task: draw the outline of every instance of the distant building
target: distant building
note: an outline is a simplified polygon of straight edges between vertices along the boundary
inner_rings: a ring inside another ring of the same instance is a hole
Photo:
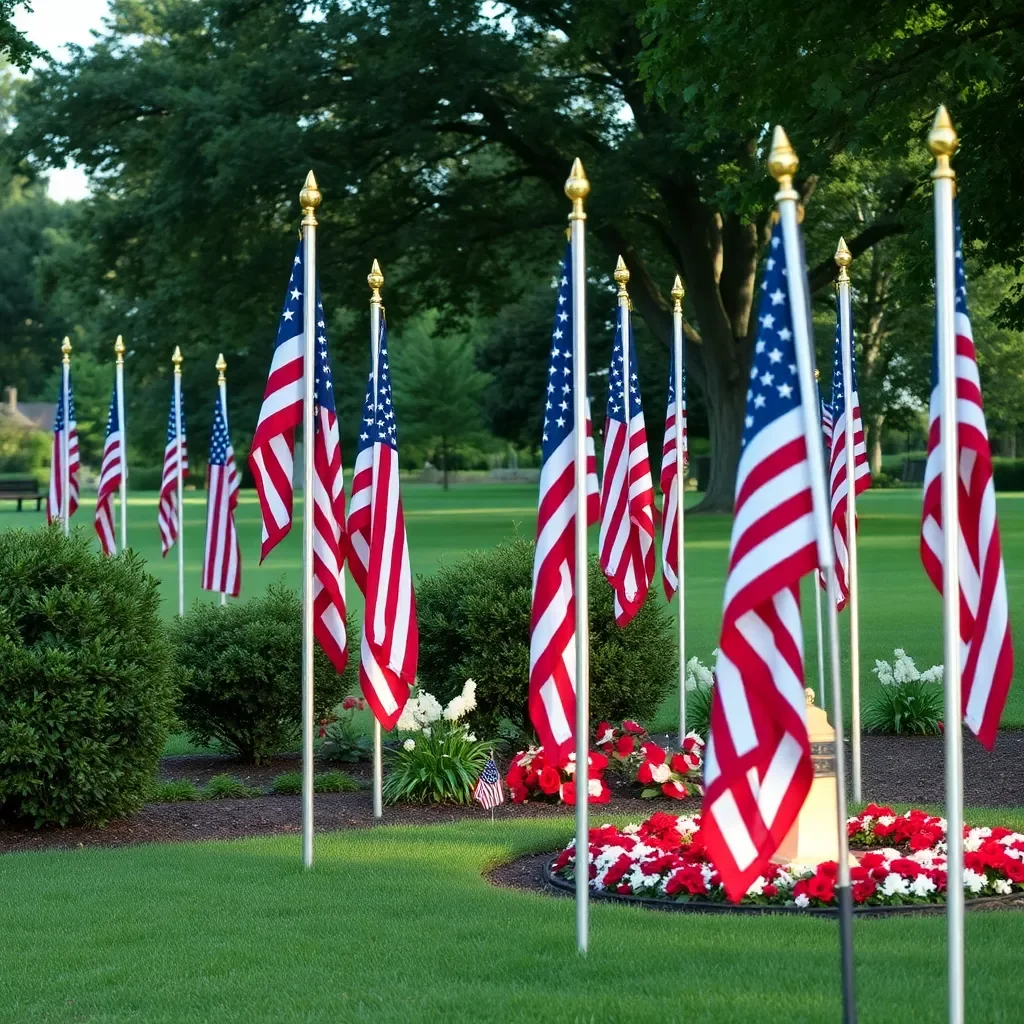
[[[27,430],[36,429],[46,432],[53,432],[56,418],[56,403],[36,402],[18,403],[17,387],[6,387],[6,401],[0,408],[0,416],[8,425],[22,427]]]

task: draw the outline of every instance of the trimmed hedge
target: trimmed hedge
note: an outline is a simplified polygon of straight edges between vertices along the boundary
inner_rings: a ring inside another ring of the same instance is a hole
[[[16,530],[0,534],[0,819],[32,821],[36,825],[96,824],[135,813],[146,800],[172,718],[175,693],[170,651],[160,618],[157,581],[145,572],[142,558],[130,551],[111,559],[93,552],[86,530],[76,530],[69,539],[55,525],[31,532]]]
[[[477,680],[477,709],[469,716],[473,729],[481,735],[495,735],[503,718],[524,730],[531,730],[527,705],[529,666],[529,637],[534,544],[521,540],[498,545],[494,550],[472,554],[418,582],[417,597],[420,637],[419,682],[444,704],[460,691],[467,677]],[[674,679],[677,649],[671,616],[652,591],[642,609],[624,630],[615,625],[612,592],[594,556],[589,568],[591,652],[590,693],[592,721],[652,718]]]

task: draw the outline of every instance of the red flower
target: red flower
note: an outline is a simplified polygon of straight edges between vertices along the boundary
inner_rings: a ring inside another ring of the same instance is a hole
[[[853,900],[858,903],[863,903],[875,894],[876,886],[875,882],[870,879],[866,879],[854,883],[852,890]]]
[[[576,786],[574,782],[567,782],[561,785],[560,793],[563,803],[574,806],[576,797]]]
[[[1006,856],[1002,866],[1002,871],[1010,881],[1017,883],[1024,882],[1024,862]]]
[[[665,796],[673,799],[682,800],[688,796],[688,791],[685,786],[678,782],[674,781],[670,781],[662,784],[661,789]]]
[[[602,753],[591,751],[588,758],[589,777],[594,778],[609,765],[608,758]]]
[[[556,859],[553,865],[553,870],[558,871],[567,866],[574,857],[575,852],[574,848],[565,848]]]
[[[637,779],[641,784],[648,785],[653,782],[652,769],[652,762],[645,760],[640,766],[637,773]]]
[[[361,697],[358,702],[358,709],[361,711],[366,709],[367,705],[366,700]]]
[[[620,757],[626,757],[634,752],[635,746],[635,740],[633,736],[629,735],[622,735],[616,743],[616,751]]]
[[[908,858],[897,858],[892,860],[889,866],[891,872],[910,878],[915,878],[919,875],[924,873],[923,867],[915,861]]]
[[[671,770],[681,775],[685,775],[690,769],[690,765],[683,754],[677,753],[672,756],[669,763]]]
[[[351,710],[357,707],[358,703],[358,699],[354,696],[346,696],[342,703],[342,708],[345,710]]]
[[[605,825],[600,827],[591,828],[589,832],[589,840],[592,844],[605,845],[621,845],[619,840],[623,838],[616,827],[613,825]]]
[[[622,854],[608,869],[604,879],[604,883],[606,887],[617,885],[632,866],[632,859],[626,854]]]
[[[636,735],[642,735],[646,733],[646,731],[643,727],[633,720],[624,720],[622,723],[622,727],[623,731]]]
[[[693,895],[700,895],[706,893],[707,889],[700,866],[692,864],[683,867],[673,874],[666,884],[666,894],[673,895],[684,890]]]
[[[909,845],[911,850],[918,851],[930,848],[935,845],[941,835],[937,829],[923,828],[911,836],[909,840]]]
[[[778,893],[778,889],[776,885],[769,883],[762,888],[762,894],[767,897],[775,897]]]
[[[826,902],[831,902],[834,897],[834,879],[819,873],[807,880],[807,896]]]
[[[509,788],[513,804],[514,803],[523,803],[527,801],[528,796],[528,792],[525,786],[518,784],[509,784]]]
[[[598,725],[595,734],[598,743],[607,742],[611,742],[611,738],[607,739],[603,738],[610,733],[614,733],[613,727],[606,721],[601,721]]]
[[[641,748],[647,759],[654,765],[659,765],[664,763],[667,755],[665,750],[651,741],[643,743]]]
[[[820,876],[835,881],[838,875],[838,864],[834,861],[825,861],[820,863],[817,867],[816,873]]]
[[[885,861],[884,855],[879,852],[870,852],[863,854],[860,858],[860,865],[869,871],[882,867]]]
[[[885,806],[880,806],[874,803],[870,803],[863,812],[865,816],[879,817],[884,816],[896,816],[892,808]]]
[[[638,834],[646,838],[662,838],[671,834],[678,835],[678,819],[676,815],[661,811],[658,811],[640,826]]]
[[[512,763],[506,777],[506,785],[510,787],[521,786],[525,777],[524,771],[518,759],[515,759]]]
[[[558,772],[546,765],[541,772],[538,781],[539,787],[544,794],[548,795],[552,795],[558,792],[561,782]]]

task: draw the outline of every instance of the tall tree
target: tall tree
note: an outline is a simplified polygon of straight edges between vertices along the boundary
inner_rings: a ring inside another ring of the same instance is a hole
[[[34,58],[46,56],[42,50],[14,27],[13,18],[16,9],[20,7],[29,11],[33,10],[31,4],[25,0],[0,0],[0,63],[6,60],[23,72],[27,72]]]

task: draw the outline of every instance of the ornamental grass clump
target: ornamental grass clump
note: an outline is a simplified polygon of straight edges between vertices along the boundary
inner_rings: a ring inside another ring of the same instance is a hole
[[[871,733],[902,735],[935,735],[941,732],[944,706],[942,685],[943,665],[936,665],[922,673],[903,649],[895,649],[893,663],[877,660],[873,671],[882,686],[866,710],[864,718],[865,730]]]
[[[175,692],[170,650],[159,615],[159,593],[156,580],[146,573],[142,558],[130,551],[110,559],[95,552],[85,531],[75,531],[69,539],[55,525],[34,531],[13,530],[0,534],[0,819],[29,821],[37,825],[97,824],[136,813],[152,791],[153,779],[172,719]]]
[[[406,802],[470,804],[472,800],[472,792],[488,758],[492,742],[478,740],[463,720],[476,706],[476,682],[468,678],[460,691],[443,707],[432,694],[422,690],[409,699],[395,728],[406,735],[397,749],[387,751],[388,771],[383,783],[383,797],[387,803]]]

